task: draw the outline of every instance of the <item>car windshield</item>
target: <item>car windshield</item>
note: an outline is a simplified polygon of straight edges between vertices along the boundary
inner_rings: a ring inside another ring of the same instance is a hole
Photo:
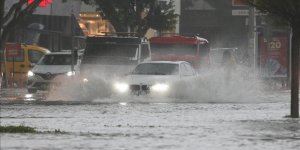
[[[133,64],[137,62],[138,61],[137,54],[138,49],[138,45],[118,44],[109,44],[105,43],[107,44],[92,44],[87,46],[84,58],[82,63],[85,64],[101,64],[116,65],[120,65],[120,64],[124,65]]]
[[[175,44],[152,44],[151,42],[151,49],[152,53],[156,54],[165,55],[171,54],[178,55],[191,55],[195,56],[197,53],[197,45],[193,45]]]
[[[71,65],[72,63],[71,55],[65,54],[61,55],[45,55],[38,63],[38,65]],[[78,64],[77,63],[76,59],[74,57],[74,65]]]
[[[133,74],[137,74],[154,75],[177,75],[179,73],[179,69],[178,64],[159,63],[158,63],[143,63],[145,64],[140,64],[136,67],[132,73]]]

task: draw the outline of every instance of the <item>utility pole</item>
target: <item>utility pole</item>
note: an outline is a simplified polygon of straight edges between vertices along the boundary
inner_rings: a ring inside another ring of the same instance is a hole
[[[256,27],[256,23],[255,8],[253,7],[249,7],[249,22],[248,39],[248,53],[250,56],[250,64],[253,64],[253,69],[256,70],[257,66],[256,67],[257,63],[257,41],[255,29]]]
[[[3,57],[2,54],[3,56],[4,46],[2,44],[2,37],[1,39],[2,35],[3,21],[5,2],[6,1],[2,0],[0,2],[0,59],[4,58]],[[1,78],[0,83],[0,87],[1,89],[1,84],[3,76],[2,78],[2,65],[0,61],[0,80]]]
[[[75,25],[72,23],[75,23],[76,19],[74,13],[74,7],[72,3],[72,8],[70,17],[71,19],[70,18],[71,24],[70,23],[71,27],[71,69],[72,75],[73,77],[74,69],[74,62],[75,64],[74,59],[74,50],[75,52],[74,47],[75,49],[74,44],[75,41],[74,36],[76,35],[75,30]],[[75,17],[75,21],[74,19]]]

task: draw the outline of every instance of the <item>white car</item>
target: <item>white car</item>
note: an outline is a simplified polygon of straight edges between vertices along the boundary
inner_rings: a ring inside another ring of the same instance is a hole
[[[190,64],[190,63],[183,61],[151,61],[138,64],[133,71],[122,80],[114,83],[113,85],[114,91],[118,94],[126,94],[124,93],[135,95],[155,94],[164,95],[168,93],[171,89],[171,83],[180,80],[184,78],[196,76],[197,74],[196,72]]]
[[[79,74],[79,69],[81,62],[81,57],[82,53],[76,51],[74,55],[74,59],[73,61],[74,65],[74,69],[72,72],[72,55],[70,50],[66,51],[56,52],[49,53],[43,56],[33,68],[33,69],[28,72],[28,74],[27,89],[29,93],[34,93],[38,91],[36,90],[49,90],[50,86],[54,85],[56,86],[60,85],[62,81],[65,81],[65,78],[68,78],[75,75],[75,74]]]

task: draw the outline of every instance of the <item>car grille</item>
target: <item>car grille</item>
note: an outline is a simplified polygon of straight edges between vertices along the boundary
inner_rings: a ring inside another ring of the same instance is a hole
[[[148,85],[130,85],[130,90],[134,92],[139,91],[145,91],[149,92],[150,90],[150,86]]]

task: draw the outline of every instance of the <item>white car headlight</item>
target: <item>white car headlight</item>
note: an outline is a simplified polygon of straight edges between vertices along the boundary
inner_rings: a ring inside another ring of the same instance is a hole
[[[168,91],[169,87],[169,85],[167,84],[160,83],[156,84],[155,83],[152,87],[151,85],[151,90],[152,90],[156,92],[164,92]]]
[[[82,82],[83,81],[85,83],[89,82],[88,81],[88,79],[87,78],[83,78]]]
[[[130,86],[126,83],[116,83],[115,82],[114,87],[118,92],[123,93],[127,91],[128,91],[129,87]]]
[[[69,73],[68,71],[66,75],[70,77],[70,76],[74,76],[75,74],[75,72],[73,71],[69,71]]]
[[[27,76],[29,77],[33,77],[35,75],[32,71],[28,71]]]

